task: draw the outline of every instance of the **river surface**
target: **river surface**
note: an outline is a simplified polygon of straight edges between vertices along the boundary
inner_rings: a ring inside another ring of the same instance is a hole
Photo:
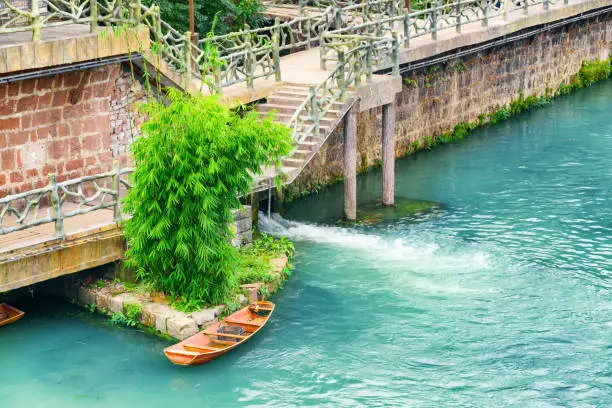
[[[288,206],[283,216],[293,223],[266,221],[296,241],[295,272],[275,299],[278,308],[270,323],[258,336],[229,355],[198,368],[173,367],[160,352],[169,343],[136,330],[118,329],[69,305],[22,303],[28,314],[21,322],[0,330],[0,408],[41,407],[184,407],[283,406],[546,407],[612,407],[612,85],[612,80],[556,101],[547,107],[475,132],[467,140],[397,161],[397,196],[440,202],[443,210],[370,227],[340,228],[323,224],[341,214],[342,185]],[[380,172],[371,172],[359,178],[358,194],[363,203],[378,197],[381,187]]]

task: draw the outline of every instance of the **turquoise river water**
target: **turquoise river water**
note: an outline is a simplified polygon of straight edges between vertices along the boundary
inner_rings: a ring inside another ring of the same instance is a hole
[[[342,204],[341,184],[288,206],[283,216],[293,222],[265,221],[265,228],[276,228],[296,241],[295,272],[275,299],[278,308],[270,323],[257,337],[235,351],[202,367],[173,367],[160,352],[169,343],[136,330],[116,328],[69,305],[21,303],[28,313],[20,323],[0,329],[0,407],[224,407],[357,406],[472,407],[612,407],[612,80],[556,101],[547,107],[475,132],[467,140],[397,161],[397,196],[440,202],[443,210],[370,227],[344,228],[324,225],[324,221],[339,216]],[[371,172],[359,178],[358,195],[365,202],[378,197],[381,187],[380,172]]]

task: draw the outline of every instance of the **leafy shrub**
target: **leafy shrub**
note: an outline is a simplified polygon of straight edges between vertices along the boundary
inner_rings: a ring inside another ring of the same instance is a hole
[[[117,313],[113,313],[110,319],[111,324],[117,326],[134,327],[137,325],[137,321],[134,320],[127,317],[124,313],[119,312]]]
[[[169,89],[169,105],[154,101],[143,106],[142,110],[149,118],[141,127],[143,136],[135,141],[132,146],[136,167],[132,176],[134,185],[128,192],[125,202],[125,210],[132,214],[132,218],[125,222],[124,231],[128,242],[127,259],[128,266],[134,267],[139,278],[150,283],[157,289],[184,302],[221,303],[235,284],[234,274],[237,252],[229,243],[231,235],[228,225],[231,220],[231,210],[241,208],[237,197],[249,193],[253,174],[260,174],[262,166],[279,164],[279,159],[291,151],[292,143],[288,128],[272,121],[271,117],[261,120],[256,112],[250,110],[241,116],[219,103],[216,97],[193,97]]]

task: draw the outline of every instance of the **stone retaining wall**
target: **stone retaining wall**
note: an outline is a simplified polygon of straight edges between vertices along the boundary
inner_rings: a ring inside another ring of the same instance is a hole
[[[451,130],[459,123],[477,121],[480,115],[489,113],[519,97],[522,92],[525,97],[532,95],[541,96],[558,88],[560,84],[569,82],[571,76],[578,72],[584,60],[606,60],[612,53],[612,16],[608,15],[573,24],[533,37],[494,48],[487,51],[404,74],[402,92],[397,95],[396,156],[400,157],[413,152],[416,146],[423,146],[425,138],[437,135]],[[343,156],[343,129],[340,125],[294,183],[296,190],[307,190],[319,184],[326,184],[342,176]],[[377,164],[381,159],[382,108],[360,112],[358,126],[358,149],[357,166],[362,170]]]
[[[192,336],[217,321],[220,314],[224,309],[223,305],[188,313],[175,310],[162,299],[146,294],[140,294],[134,291],[128,291],[123,284],[108,280],[102,280],[101,288],[93,281],[86,285],[81,284],[74,280],[68,280],[64,290],[67,297],[71,299],[77,299],[78,303],[84,306],[96,305],[96,311],[111,316],[115,313],[126,313],[126,305],[133,304],[139,305],[142,310],[139,320],[140,325],[152,328],[165,335],[181,340]],[[241,295],[239,301],[242,306],[262,299],[262,293],[272,294],[276,289],[273,284],[255,283],[242,286],[247,296]],[[271,260],[274,273],[278,274],[282,281],[286,278],[284,270],[288,263],[288,259],[284,257]],[[262,286],[267,286],[265,291],[260,290]]]

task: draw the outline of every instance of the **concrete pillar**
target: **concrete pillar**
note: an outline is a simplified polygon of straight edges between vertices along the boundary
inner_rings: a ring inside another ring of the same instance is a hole
[[[383,181],[383,195],[382,200],[384,206],[394,206],[394,194],[395,174],[394,170],[395,150],[395,121],[396,117],[395,106],[392,102],[391,104],[382,105],[382,155],[383,167],[382,171]]]
[[[346,114],[344,118],[344,153],[343,162],[344,184],[344,215],[347,220],[356,220],[356,186],[357,164],[357,125],[359,106],[356,102]]]

